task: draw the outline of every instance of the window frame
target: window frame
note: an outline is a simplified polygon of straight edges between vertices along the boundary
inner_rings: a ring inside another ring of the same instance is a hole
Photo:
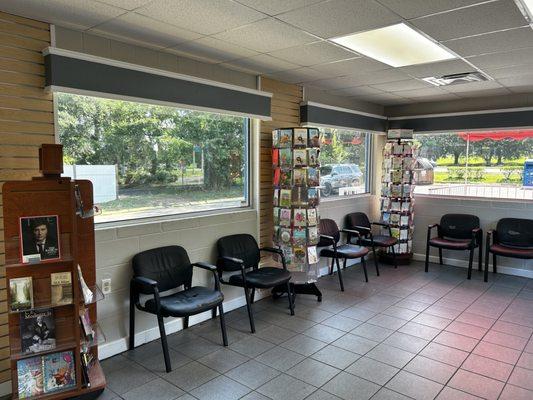
[[[105,96],[101,94],[88,94],[83,91],[78,91],[70,90],[68,91],[54,91],[52,96],[53,100],[54,118],[54,134],[56,144],[61,144],[58,119],[59,118],[58,107],[58,98],[57,94],[77,95],[102,99],[132,102],[149,105],[154,105],[170,107],[197,112],[232,116],[242,118],[246,121],[246,134],[244,138],[244,150],[246,153],[246,166],[243,173],[245,180],[243,187],[243,191],[245,199],[241,206],[220,208],[167,214],[162,215],[130,218],[111,221],[94,221],[95,230],[100,230],[130,226],[134,225],[156,223],[180,220],[195,217],[202,217],[233,213],[248,212],[253,210],[253,189],[251,179],[253,175],[253,157],[252,153],[253,141],[252,130],[254,126],[254,118],[250,116],[204,110],[199,108],[179,106],[174,106],[167,104],[159,104],[150,100],[142,101],[120,96]]]

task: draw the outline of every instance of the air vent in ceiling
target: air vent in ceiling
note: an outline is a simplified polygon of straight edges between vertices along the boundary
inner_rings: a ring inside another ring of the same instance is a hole
[[[433,85],[438,86],[456,85],[461,84],[475,82],[487,81],[489,79],[485,75],[480,72],[466,72],[464,73],[459,73],[455,74],[445,75],[441,77],[431,77],[423,78],[423,80]]]

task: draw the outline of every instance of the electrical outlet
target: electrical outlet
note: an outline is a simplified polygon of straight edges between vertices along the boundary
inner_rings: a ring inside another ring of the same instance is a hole
[[[111,291],[112,286],[110,277],[106,279],[102,279],[101,284],[102,293],[105,294],[109,294]]]

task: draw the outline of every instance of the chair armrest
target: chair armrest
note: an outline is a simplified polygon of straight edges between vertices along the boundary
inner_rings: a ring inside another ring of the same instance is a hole
[[[242,259],[226,256],[222,256],[220,257],[219,258],[219,262],[222,261],[222,263],[227,263],[237,265],[241,267],[241,269],[244,268],[244,262]]]
[[[431,232],[433,228],[437,227],[438,230],[439,224],[435,223],[436,224],[429,225],[427,229],[427,242],[429,247],[429,242],[431,238]]]
[[[132,287],[136,288],[141,288],[141,293],[145,294],[149,293],[149,294],[153,293],[158,290],[158,285],[157,281],[145,277],[139,276],[135,277],[134,276],[131,280]],[[146,293],[143,292],[146,291]]]
[[[341,229],[340,232],[343,232],[352,235],[354,235],[360,238],[361,236],[360,232],[358,230],[350,229]]]
[[[368,231],[366,232],[371,233],[371,228],[362,226],[354,226],[355,229],[359,231]]]
[[[487,231],[486,240],[487,247],[488,246],[492,243],[490,242],[495,243],[496,241],[496,231],[492,229]]]
[[[217,267],[211,264],[204,262],[197,262],[192,264],[193,267],[196,267],[212,272],[214,276],[215,282],[215,290],[220,290],[220,282],[219,277],[217,273]]]
[[[320,238],[324,238],[323,239],[331,241],[333,243],[335,243],[335,240],[333,236],[326,235],[322,234],[320,234]]]
[[[472,230],[472,241],[473,245],[478,245],[481,243],[482,237],[482,229],[480,228],[475,228],[473,229]]]

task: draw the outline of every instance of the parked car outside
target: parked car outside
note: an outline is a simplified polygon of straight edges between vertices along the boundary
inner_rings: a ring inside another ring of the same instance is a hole
[[[321,193],[325,198],[336,192],[338,192],[339,188],[359,186],[363,180],[363,173],[357,164],[329,164],[320,167],[321,176],[320,179]]]

